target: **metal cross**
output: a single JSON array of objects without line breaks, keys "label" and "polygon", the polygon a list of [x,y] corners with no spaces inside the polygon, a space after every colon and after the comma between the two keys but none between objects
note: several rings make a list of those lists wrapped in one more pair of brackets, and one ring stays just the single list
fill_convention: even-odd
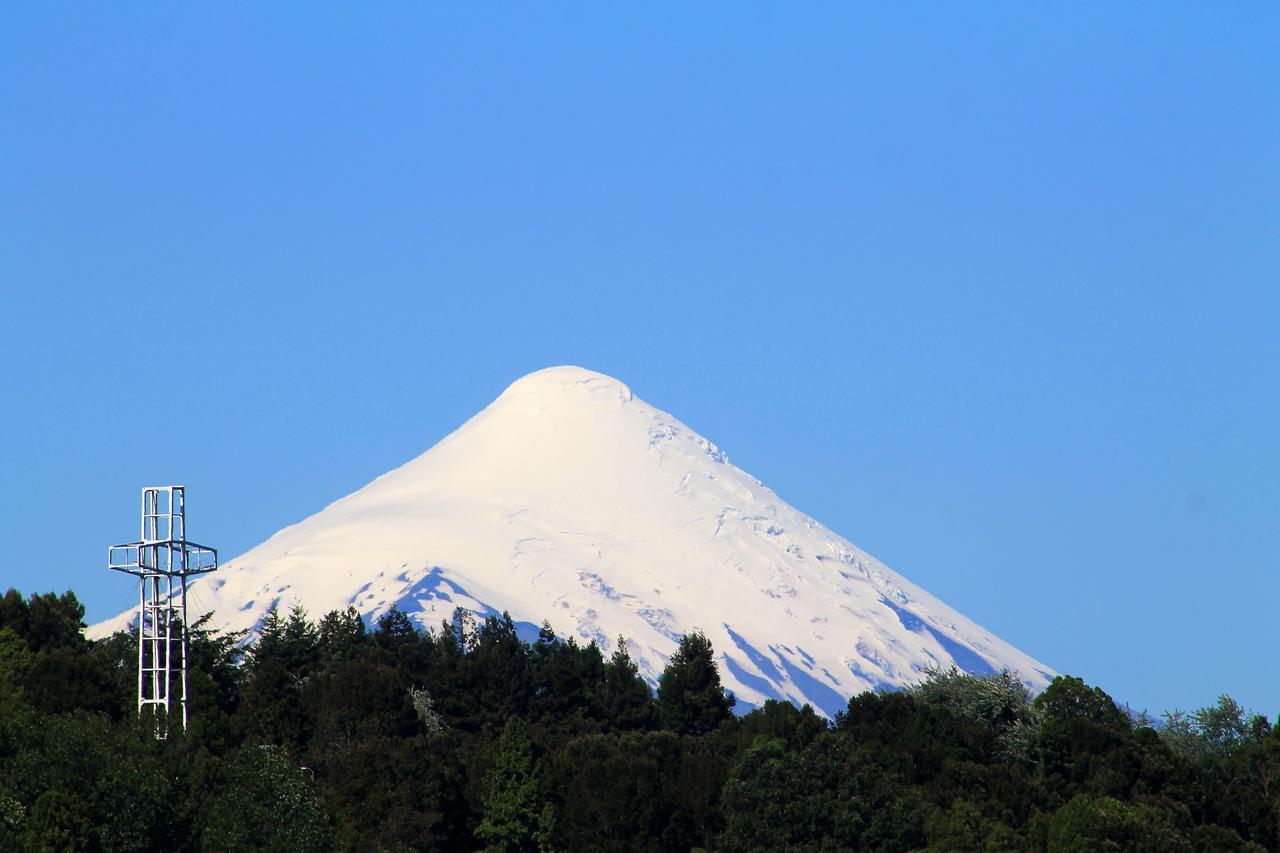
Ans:
[{"label": "metal cross", "polygon": [[[217,570],[217,550],[187,541],[185,523],[185,486],[179,485],[146,487],[142,490],[141,537],[139,541],[108,547],[108,568],[137,576],[140,581],[138,620],[138,711],[140,715],[149,707],[154,715],[157,738],[166,738],[170,705],[171,681],[175,672],[179,676],[181,717],[184,732],[188,721],[187,665],[188,631],[186,602],[187,577]],[[175,638],[179,646],[179,660],[175,666],[172,660]]]}]

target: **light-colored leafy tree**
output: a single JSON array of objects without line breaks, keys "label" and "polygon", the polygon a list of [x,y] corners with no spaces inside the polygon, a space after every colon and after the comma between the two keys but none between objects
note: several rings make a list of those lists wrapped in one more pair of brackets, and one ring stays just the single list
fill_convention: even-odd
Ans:
[{"label": "light-colored leafy tree", "polygon": [[906,689],[906,693],[921,702],[943,706],[958,716],[984,724],[996,734],[1007,757],[1013,760],[1026,761],[1032,758],[1041,716],[1033,706],[1029,689],[1016,674],[1008,671],[983,676],[961,672],[954,666],[949,669],[930,669],[919,683]]},{"label": "light-colored leafy tree", "polygon": [[1211,758],[1224,758],[1242,747],[1261,742],[1268,734],[1270,726],[1266,718],[1245,708],[1228,695],[1219,696],[1216,704],[1201,708],[1189,714],[1178,709],[1163,714],[1164,724],[1161,730],[1161,737],[1174,751],[1190,759]]},{"label": "light-colored leafy tree", "polygon": [[435,709],[434,700],[425,688],[409,687],[409,693],[414,710],[426,733],[430,737],[434,737],[443,733],[446,727],[442,717]]}]

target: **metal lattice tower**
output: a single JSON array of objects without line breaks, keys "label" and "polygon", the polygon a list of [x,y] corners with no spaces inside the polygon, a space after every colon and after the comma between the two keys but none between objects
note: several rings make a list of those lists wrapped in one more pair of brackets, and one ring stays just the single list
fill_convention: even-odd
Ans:
[{"label": "metal lattice tower", "polygon": [[[187,577],[217,570],[217,551],[186,540],[184,485],[144,487],[142,491],[141,541],[108,547],[108,568],[138,576],[140,583],[138,622],[138,710],[140,715],[149,707],[155,716],[157,737],[166,737],[170,710],[172,677],[176,673],[179,678],[181,720],[184,731],[188,722],[187,665],[188,641],[187,602]],[[179,661],[172,661],[174,640],[179,644]]]}]

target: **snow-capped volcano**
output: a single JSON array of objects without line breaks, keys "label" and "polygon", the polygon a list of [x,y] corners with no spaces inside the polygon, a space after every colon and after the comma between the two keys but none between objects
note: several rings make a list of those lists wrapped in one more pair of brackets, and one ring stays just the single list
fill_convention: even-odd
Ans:
[{"label": "snow-capped volcano", "polygon": [[[682,633],[699,628],[713,641],[726,685],[748,706],[772,697],[810,703],[830,714],[843,707],[850,695],[873,687],[908,685],[928,666],[953,664],[973,673],[1010,668],[1038,690],[1052,674],[1046,667],[1002,641],[779,498],[758,480],[729,463],[723,451],[672,416],[640,400],[614,378],[576,367],[556,367],[530,374],[511,385],[496,401],[422,455],[273,537],[190,586],[192,611],[214,611],[214,623],[230,629],[254,628],[271,604],[299,602],[315,617],[352,604],[371,621],[394,605],[427,627],[436,627],[459,606],[483,613],[506,611],[530,629],[547,619],[559,634],[599,643],[607,655],[621,635],[647,678],[655,682]],[[135,613],[128,611],[90,630],[100,637],[128,625]]]}]

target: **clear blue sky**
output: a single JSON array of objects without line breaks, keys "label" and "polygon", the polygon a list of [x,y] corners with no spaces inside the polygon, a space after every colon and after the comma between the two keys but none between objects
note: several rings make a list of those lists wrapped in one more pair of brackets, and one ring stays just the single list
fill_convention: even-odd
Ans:
[{"label": "clear blue sky", "polygon": [[539,4],[433,7],[423,4],[9,4],[0,9],[0,544],[0,587],[79,590],[96,620],[131,601],[129,579],[104,570],[104,546],[136,534],[137,488],[152,481],[188,484],[192,535],[232,556],[428,448],[526,372],[564,362],[608,372],[703,433],[783,496],[1027,652],[1150,710],[1208,704],[1222,691],[1273,716],[1280,708],[1275,656],[1280,590],[1280,7],[1273,3],[765,5]]}]

